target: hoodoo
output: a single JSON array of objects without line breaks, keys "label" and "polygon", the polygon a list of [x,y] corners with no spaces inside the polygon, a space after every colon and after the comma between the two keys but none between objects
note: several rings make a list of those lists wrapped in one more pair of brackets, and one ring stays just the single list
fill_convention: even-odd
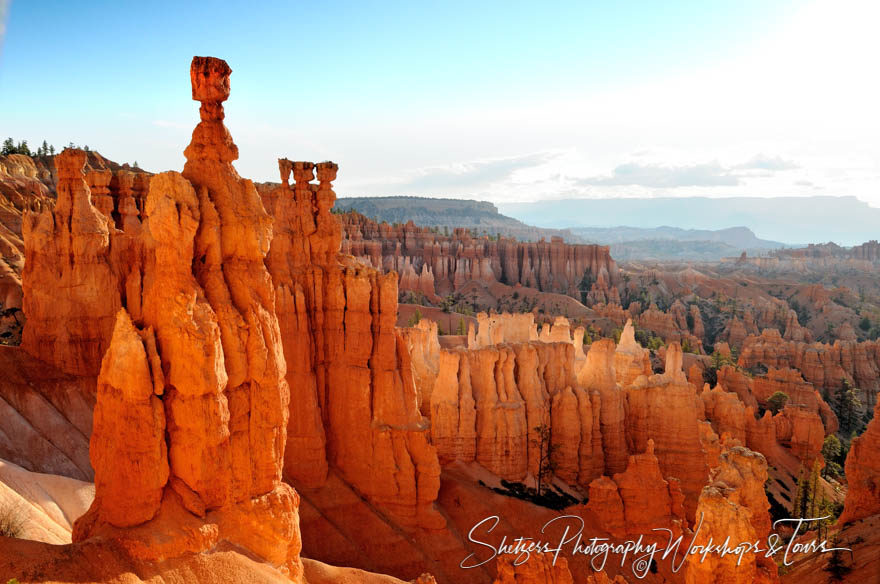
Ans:
[{"label": "hoodoo", "polygon": [[[95,502],[74,527],[74,542],[101,535],[117,539],[135,557],[154,561],[210,549],[227,540],[286,572],[292,581],[301,581],[298,497],[292,487],[281,482],[288,416],[289,389],[271,279],[263,262],[272,238],[271,222],[251,181],[241,179],[231,164],[238,152],[223,124],[223,101],[228,98],[230,67],[220,59],[195,57],[191,69],[193,98],[201,102],[201,121],[193,133],[184,174],[166,172],[152,177],[147,197],[141,242],[144,251],[139,290],[129,290],[116,314],[112,337],[101,364],[91,450],[96,486]],[[68,151],[70,182],[83,162],[82,153]],[[100,216],[79,211],[107,230]],[[87,190],[80,195],[81,207],[90,209]]]}]

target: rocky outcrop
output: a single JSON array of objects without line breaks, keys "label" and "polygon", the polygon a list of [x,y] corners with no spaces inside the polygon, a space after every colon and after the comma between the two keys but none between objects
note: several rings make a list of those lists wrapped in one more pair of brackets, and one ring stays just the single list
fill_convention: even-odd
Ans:
[{"label": "rocky outcrop", "polygon": [[653,373],[650,360],[649,352],[636,342],[634,334],[634,328],[631,320],[627,320],[615,351],[614,360],[614,367],[617,381],[624,387],[631,385],[641,376],[649,376]]},{"label": "rocky outcrop", "polygon": [[[6,156],[0,156],[0,310],[20,309],[22,305],[21,273],[24,265],[24,243],[22,237],[22,217],[25,212],[54,205],[54,200],[51,196],[51,175],[47,169],[30,157],[18,154],[13,154]],[[20,340],[20,323],[9,322],[0,333],[9,332],[6,342],[17,344]]]},{"label": "rocky outcrop", "polygon": [[47,208],[35,214],[25,214],[22,227],[26,251],[26,259],[23,275],[23,309],[29,320],[23,332],[22,347],[37,358],[52,364],[66,373],[97,376],[102,356],[107,349],[117,310],[122,306],[119,275],[115,273],[111,256],[110,227],[107,219],[92,205],[90,191],[83,177],[86,153],[78,150],[67,149],[55,158],[58,175],[57,200],[54,210]]},{"label": "rocky outcrop", "polygon": [[[496,314],[489,314],[481,312],[477,314],[477,325],[473,339],[469,339],[468,348],[477,348],[491,346],[506,343],[520,343],[538,340],[547,341],[552,337],[559,337],[554,340],[571,341],[570,333],[567,339],[563,338],[563,334],[549,335],[549,329],[543,338],[539,338],[537,327],[532,313]],[[567,321],[563,318],[560,322],[564,321],[567,327]]]},{"label": "rocky outcrop", "polygon": [[627,535],[643,535],[651,538],[657,535],[653,530],[657,528],[670,528],[676,537],[686,525],[683,503],[684,499],[678,479],[673,478],[665,479],[661,472],[659,462],[654,452],[654,443],[649,439],[645,453],[630,455],[626,471],[614,475],[613,480],[604,475],[590,483],[590,496],[587,508],[598,516],[601,523],[614,537],[621,538]]},{"label": "rocky outcrop", "polygon": [[[712,471],[709,484],[702,491],[697,508],[698,523],[695,527],[695,539],[693,545],[706,545],[710,540],[717,544],[728,539],[732,542],[766,542],[770,529],[769,503],[764,490],[764,484],[768,478],[766,461],[763,456],[737,445],[722,453],[719,466]],[[765,558],[763,554],[743,553],[741,560],[739,554],[709,554],[704,557],[698,554],[688,556],[685,567],[685,582],[690,584],[717,583],[766,583],[779,581],[772,558]]]},{"label": "rocky outcrop", "polygon": [[[120,182],[130,184],[129,192],[138,196],[141,203],[149,179],[146,173],[133,171],[105,159],[95,152],[84,152],[73,165],[74,185],[68,181],[63,189],[57,190],[63,175],[67,176],[72,161],[66,156],[28,156],[17,154],[0,157],[0,343],[18,345],[21,341],[22,316],[16,312],[23,304],[22,280],[25,260],[24,230],[34,226],[35,217],[45,213],[52,216],[57,195],[66,207],[49,225],[44,225],[38,237],[43,241],[39,250],[30,242],[33,257],[52,262],[68,283],[74,285],[83,278],[75,272],[91,269],[83,266],[89,262],[88,253],[67,241],[56,245],[84,255],[67,260],[69,264],[79,266],[76,270],[62,267],[64,263],[53,257],[52,240],[55,234],[84,243],[88,229],[79,218],[73,226],[72,200],[83,196],[82,184],[75,182],[85,180],[95,204],[105,210],[109,225],[122,229],[120,221],[123,216],[116,211],[120,196]],[[45,325],[42,336],[55,336],[57,325],[39,321],[53,316],[47,306],[37,307],[32,303],[30,307],[38,321],[35,326]],[[44,279],[51,271],[49,265],[29,271],[29,275],[41,274]],[[91,374],[96,375],[101,355],[91,359]],[[65,296],[85,296],[75,289],[65,292]],[[70,303],[67,298],[65,309],[77,308],[76,302]],[[128,212],[136,218],[142,205]],[[51,357],[53,353],[47,350],[38,354]],[[108,229],[108,236],[112,238],[114,229]],[[84,315],[75,312],[72,317],[79,318]],[[85,167],[85,178],[78,173]],[[77,367],[66,369],[76,374]],[[51,344],[52,339],[42,339]],[[42,286],[46,281],[35,283]],[[85,159],[84,167],[79,161]]]},{"label": "rocky outcrop", "polygon": [[830,434],[836,432],[838,428],[838,422],[835,414],[819,394],[812,384],[804,381],[799,371],[792,369],[778,369],[770,368],[766,375],[755,377],[751,380],[751,392],[762,406],[766,406],[768,398],[778,391],[784,393],[788,396],[787,406],[796,406],[812,413],[819,415],[825,428],[825,433]]},{"label": "rocky outcrop", "polygon": [[707,383],[699,395],[702,404],[703,412],[706,419],[710,421],[713,429],[719,436],[726,434],[742,443],[746,443],[749,418],[754,418],[754,410],[746,407],[735,393],[727,391],[720,385],[710,389]]},{"label": "rocky outcrop", "polygon": [[[223,122],[223,103],[229,94],[229,66],[219,59],[195,57],[191,69],[193,99],[201,101],[200,122],[193,134],[183,175],[171,171],[153,177],[146,200],[142,242],[147,252],[140,280],[142,287],[128,290],[126,307],[117,307],[113,332],[101,365],[90,453],[95,473],[95,502],[74,527],[74,542],[105,534],[120,542],[131,556],[146,560],[158,560],[213,548],[223,540],[241,547],[299,581],[302,575],[296,492],[281,481],[288,412],[289,390],[271,279],[263,262],[271,240],[271,223],[251,182],[240,178],[231,165],[238,153]],[[77,192],[75,217],[87,217],[87,225],[98,229],[98,245],[106,241],[107,220],[89,204],[88,191],[75,177],[74,167],[61,166],[62,183]],[[83,160],[76,150],[60,159]]]},{"label": "rocky outcrop", "polygon": [[422,414],[430,419],[430,409],[431,397],[439,370],[440,348],[437,323],[427,319],[423,319],[414,326],[398,330],[411,357],[415,387],[417,392],[419,409]]},{"label": "rocky outcrop", "polygon": [[[432,438],[442,462],[474,460],[504,479],[522,481],[528,473],[537,474],[539,453],[535,441],[539,438],[536,428],[541,425],[558,429],[553,441],[560,445],[555,454],[563,475],[574,483],[583,471],[585,481],[593,458],[593,402],[587,392],[575,387],[571,344],[531,342],[509,345],[490,346],[473,350],[453,349],[440,351],[438,376],[431,399]],[[581,468],[581,461],[589,463],[586,469]]]},{"label": "rocky outcrop", "polygon": [[420,293],[430,300],[453,293],[467,281],[500,282],[511,285],[519,284],[542,291],[566,294],[580,300],[589,289],[603,298],[608,294],[616,296],[612,289],[619,281],[618,269],[606,246],[565,243],[561,237],[552,237],[551,241],[523,242],[503,237],[495,239],[473,236],[468,229],[456,229],[449,235],[441,235],[431,228],[415,226],[412,222],[402,225],[379,224],[357,213],[343,215],[345,237],[342,250],[385,272],[396,271],[400,276],[400,290]]},{"label": "rocky outcrop", "polygon": [[626,395],[617,383],[614,367],[616,347],[612,339],[602,339],[592,343],[584,365],[577,375],[578,384],[594,395],[598,395],[599,411],[599,431],[603,453],[603,464],[601,474],[611,475],[626,471],[628,453],[625,429],[626,419]]},{"label": "rocky outcrop", "polygon": [[[338,168],[332,163],[292,162],[280,159],[281,185],[262,192],[263,202],[274,220],[274,236],[266,261],[277,298],[279,321],[288,368],[287,378],[292,389],[288,438],[291,448],[285,463],[285,476],[302,485],[317,486],[324,482],[331,465],[365,497],[391,512],[403,524],[439,528],[445,523],[432,507],[439,488],[440,467],[434,447],[430,443],[428,420],[422,416],[406,338],[396,328],[398,291],[396,275],[382,273],[339,253],[342,232],[337,218],[330,211],[336,196],[331,187]],[[312,183],[316,169],[318,184]],[[288,183],[293,172],[294,187]]]},{"label": "rocky outcrop", "polygon": [[667,348],[665,373],[639,378],[626,389],[626,416],[625,433],[627,452],[642,452],[646,450],[648,441],[653,439],[654,449],[663,475],[675,477],[679,480],[686,499],[685,508],[688,518],[693,518],[698,495],[706,481],[708,471],[700,437],[699,418],[695,388],[689,383],[682,370],[682,351],[676,342]]},{"label": "rocky outcrop", "polygon": [[[711,390],[707,384],[699,395],[704,416],[718,435],[727,435],[754,450],[761,452],[774,467],[783,469],[795,477],[801,465],[810,467],[820,453],[825,436],[836,429],[836,420],[830,412],[831,417],[827,423],[820,416],[820,410],[817,403],[807,404],[793,400],[774,416],[768,410],[760,420],[755,418],[756,410],[755,406],[745,404],[737,393],[725,390],[726,381],[741,378],[746,385],[745,394],[753,399],[752,382],[758,384],[758,377],[753,380],[726,367],[726,373],[719,376],[719,384]],[[829,407],[819,400],[825,409]],[[813,395],[806,391],[807,396]]]},{"label": "rocky outcrop", "polygon": [[[667,342],[674,342],[687,343],[693,352],[702,353],[702,342],[701,337],[704,332],[701,318],[697,320],[699,316],[699,310],[695,310],[697,316],[693,316],[694,310],[689,313],[687,308],[677,299],[666,313],[661,310],[655,304],[651,304],[649,308],[638,315],[636,322],[640,328],[651,331],[663,338]],[[688,313],[694,319],[691,327],[688,323]],[[696,309],[696,305],[690,308]]]},{"label": "rocky outcrop", "polygon": [[[753,380],[744,372],[731,365],[724,365],[717,372],[717,383],[727,390],[736,394],[745,405],[753,408],[757,411],[758,407],[758,403],[753,391]],[[724,343],[725,348],[727,343]]]},{"label": "rocky outcrop", "polygon": [[846,524],[873,515],[880,513],[880,454],[880,404],[874,409],[874,417],[863,434],[853,440],[845,464],[848,486],[844,509],[840,517],[840,524]]},{"label": "rocky outcrop", "polygon": [[832,344],[785,341],[776,329],[766,329],[759,335],[745,338],[738,362],[741,367],[749,368],[761,365],[768,368],[783,369],[797,369],[803,375],[803,379],[821,391],[826,391],[832,396],[841,386],[844,379],[860,390],[860,399],[869,407],[873,407],[877,399],[877,393],[880,389],[880,341],[855,342],[851,341],[836,341]]}]

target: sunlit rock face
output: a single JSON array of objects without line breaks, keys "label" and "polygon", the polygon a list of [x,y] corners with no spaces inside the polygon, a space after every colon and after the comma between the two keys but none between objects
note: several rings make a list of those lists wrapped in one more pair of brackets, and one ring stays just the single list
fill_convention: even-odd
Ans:
[{"label": "sunlit rock face", "polygon": [[[195,57],[191,69],[193,98],[201,102],[201,122],[193,133],[184,173],[168,172],[153,176],[146,199],[142,229],[131,246],[144,251],[130,269],[139,271],[121,295],[112,281],[113,269],[108,265],[106,216],[91,204],[81,176],[84,152],[65,151],[62,184],[75,202],[73,216],[90,229],[87,241],[84,266],[106,280],[89,275],[107,294],[107,303],[83,298],[104,313],[114,310],[112,334],[105,342],[102,331],[95,331],[95,349],[107,342],[100,369],[90,455],[95,472],[96,500],[74,527],[74,542],[105,534],[122,542],[134,557],[157,560],[212,548],[222,541],[232,542],[279,568],[296,582],[302,574],[296,492],[281,481],[289,410],[289,389],[271,278],[264,262],[272,238],[272,224],[252,183],[240,178],[231,164],[238,154],[224,125],[222,102],[229,96],[229,66],[220,59]],[[89,350],[69,362],[86,364]],[[55,215],[66,212],[63,203]]]},{"label": "sunlit rock face", "polygon": [[435,448],[430,442],[429,422],[422,414],[407,339],[396,329],[398,290],[396,275],[382,273],[339,253],[342,231],[337,217],[330,212],[336,197],[331,187],[338,168],[332,163],[293,162],[280,159],[281,185],[262,192],[264,205],[275,220],[273,239],[266,260],[276,299],[291,394],[288,439],[290,447],[284,466],[285,476],[304,486],[319,487],[333,467],[354,487],[405,525],[440,528],[446,523],[433,507],[439,487],[440,466]]}]

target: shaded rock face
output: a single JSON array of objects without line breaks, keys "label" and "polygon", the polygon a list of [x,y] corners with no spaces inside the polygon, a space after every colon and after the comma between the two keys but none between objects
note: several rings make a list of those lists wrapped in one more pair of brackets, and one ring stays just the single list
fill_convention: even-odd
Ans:
[{"label": "shaded rock face", "polygon": [[638,315],[637,322],[642,329],[652,331],[668,342],[682,342],[687,341],[695,351],[702,352],[702,335],[704,334],[702,320],[698,309],[690,311],[694,315],[693,334],[689,331],[687,320],[688,310],[680,300],[676,300],[672,305],[667,313],[658,308],[656,304],[652,304],[645,310]]},{"label": "shaded rock face", "polygon": [[[339,253],[342,234],[339,221],[330,211],[336,197],[331,185],[338,168],[332,163],[293,162],[280,159],[281,185],[262,192],[264,205],[275,219],[274,236],[266,260],[276,297],[292,395],[288,436],[291,447],[285,462],[284,474],[296,483],[311,487],[323,485],[332,466],[359,492],[394,515],[400,523],[440,529],[445,523],[432,507],[439,488],[440,464],[430,438],[427,419],[422,416],[410,355],[409,341],[396,329],[398,290],[396,274],[384,274]],[[318,184],[312,183],[317,169]]]},{"label": "shaded rock face", "polygon": [[846,496],[844,510],[840,518],[841,524],[849,523],[876,514],[880,513],[880,420],[880,405],[875,407],[874,416],[864,433],[853,440],[846,460],[845,467],[849,488]]},{"label": "shaded rock face", "polygon": [[[91,301],[104,312],[115,309],[113,331],[101,364],[90,451],[97,493],[90,510],[74,525],[74,542],[105,534],[121,540],[129,553],[141,559],[158,559],[209,549],[226,539],[285,571],[294,582],[302,578],[296,492],[281,481],[289,403],[286,367],[271,278],[263,262],[271,243],[272,224],[252,183],[239,177],[231,164],[238,154],[223,123],[222,101],[228,97],[230,68],[219,59],[195,57],[192,64],[193,99],[201,101],[201,122],[193,133],[183,174],[168,172],[153,176],[145,203],[143,228],[132,245],[145,251],[131,267],[138,274],[114,301]],[[92,206],[77,167],[82,168],[85,153],[69,150],[59,156],[59,195],[75,194],[71,230],[80,222],[85,235],[70,238],[91,254],[87,267],[112,280],[106,254],[108,218]],[[55,216],[65,217],[65,200],[60,196]]]},{"label": "shaded rock face", "polygon": [[739,359],[739,366],[746,368],[762,365],[767,368],[784,369],[798,369],[802,374],[804,380],[820,390],[826,390],[832,395],[842,387],[842,380],[846,380],[861,391],[860,400],[869,407],[873,407],[877,400],[877,394],[880,389],[880,341],[867,341],[859,343],[854,341],[836,341],[831,345],[824,343],[809,343],[784,340],[776,329],[765,329],[760,335],[750,336],[744,340]]},{"label": "shaded rock face", "polygon": [[551,241],[522,242],[502,237],[496,240],[472,236],[468,229],[455,229],[451,235],[442,235],[427,227],[417,227],[412,222],[398,226],[376,223],[360,214],[345,214],[343,250],[386,272],[395,271],[400,274],[400,289],[424,294],[430,301],[449,294],[468,281],[500,282],[511,285],[519,284],[546,292],[566,294],[581,301],[583,293],[593,289],[593,294],[604,301],[607,295],[617,295],[611,288],[619,282],[619,272],[607,246],[564,243],[561,237],[553,237]]},{"label": "shaded rock face", "polygon": [[93,377],[77,377],[64,374],[27,354],[18,347],[0,347],[0,409],[0,458],[32,471],[59,475],[91,482],[94,476],[89,457],[89,437],[91,433],[96,381]]},{"label": "shaded rock face", "polygon": [[654,449],[654,442],[649,439],[645,453],[630,455],[626,471],[614,475],[612,480],[605,476],[591,482],[588,509],[595,513],[612,536],[622,538],[628,535],[651,535],[656,528],[668,528],[678,536],[687,525],[683,507],[684,497],[677,479],[664,479]]},{"label": "shaded rock face", "polygon": [[[803,381],[798,371],[787,369],[769,371],[767,376],[751,378],[726,365],[719,373],[719,385],[711,389],[707,385],[700,394],[704,416],[720,436],[725,433],[765,455],[772,465],[795,475],[802,464],[809,468],[820,454],[824,438],[838,429],[838,423],[835,415],[810,384]],[[768,411],[758,420],[755,415],[759,402],[766,406],[767,399],[774,391],[782,391],[791,397],[783,410],[774,416]]]},{"label": "shaded rock face", "polygon": [[667,348],[665,373],[641,377],[626,389],[626,439],[628,452],[644,452],[649,440],[653,440],[657,457],[664,476],[673,476],[681,481],[681,490],[686,496],[685,508],[689,519],[693,519],[698,494],[705,483],[708,473],[705,455],[700,439],[699,418],[695,388],[688,382],[682,370],[682,353],[679,345],[675,342]]},{"label": "shaded rock face", "polygon": [[583,479],[588,485],[593,456],[601,457],[601,452],[593,449],[593,429],[596,424],[589,392],[574,388],[571,344],[531,342],[519,344],[484,347],[473,350],[457,349],[440,351],[438,378],[431,397],[431,431],[441,462],[475,461],[502,478],[513,481],[523,481],[528,474],[537,475],[540,452],[538,427],[555,425],[556,432],[552,439],[559,447],[554,450],[560,475],[574,483]]}]

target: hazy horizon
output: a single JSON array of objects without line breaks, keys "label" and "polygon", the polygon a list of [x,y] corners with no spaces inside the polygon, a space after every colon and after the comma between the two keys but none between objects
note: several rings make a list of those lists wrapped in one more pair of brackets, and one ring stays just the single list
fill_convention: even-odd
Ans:
[{"label": "hazy horizon", "polygon": [[240,150],[239,173],[258,181],[277,180],[276,159],[333,160],[341,165],[336,189],[340,196],[415,195],[507,202],[546,201],[571,198],[851,196],[880,209],[880,153],[878,149],[880,82],[871,74],[880,39],[873,31],[880,7],[871,1],[794,0],[647,4],[562,3],[542,11],[495,2],[477,6],[449,3],[420,10],[401,2],[378,9],[341,1],[329,6],[270,4],[209,9],[199,3],[120,6],[98,1],[80,6],[0,1],[0,11],[8,12],[0,57],[0,107],[4,137],[27,139],[33,148],[45,139],[59,148],[71,141],[88,146],[119,162],[134,162],[151,171],[182,168],[183,150],[198,119],[197,105],[189,99],[188,68],[193,54],[226,58],[233,70],[226,122]]}]

